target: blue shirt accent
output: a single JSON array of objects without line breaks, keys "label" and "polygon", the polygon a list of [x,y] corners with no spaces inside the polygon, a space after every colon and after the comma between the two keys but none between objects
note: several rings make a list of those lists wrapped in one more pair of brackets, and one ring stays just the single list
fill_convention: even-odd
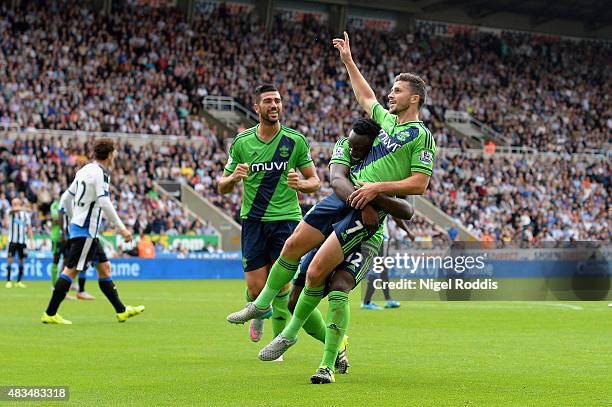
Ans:
[{"label": "blue shirt accent", "polygon": [[88,227],[82,227],[71,223],[70,225],[69,232],[70,238],[86,237],[90,237],[88,229]]}]

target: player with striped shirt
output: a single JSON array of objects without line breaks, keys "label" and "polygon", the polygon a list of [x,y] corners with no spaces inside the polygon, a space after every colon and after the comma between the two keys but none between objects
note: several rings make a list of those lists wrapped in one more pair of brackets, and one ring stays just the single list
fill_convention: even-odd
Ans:
[{"label": "player with striped shirt", "polygon": [[27,286],[22,282],[24,268],[24,264],[27,254],[26,233],[31,242],[33,239],[33,235],[31,223],[31,216],[21,199],[16,198],[12,200],[12,208],[9,217],[9,241],[7,259],[7,279],[6,288],[12,288],[13,284],[11,280],[11,275],[13,259],[16,255],[19,259],[19,269],[18,278],[15,287],[24,288]]},{"label": "player with striped shirt", "polygon": [[64,263],[64,268],[57,281],[48,306],[41,319],[42,323],[61,324],[72,324],[56,313],[65,297],[74,278],[81,272],[85,270],[86,266],[91,260],[95,260],[99,279],[99,286],[101,290],[114,307],[119,322],[124,322],[129,318],[144,312],[145,306],[124,306],[119,298],[116,288],[111,276],[111,266],[98,238],[102,213],[118,228],[120,233],[127,242],[131,241],[133,235],[127,229],[117,214],[110,200],[109,192],[110,184],[110,175],[109,171],[113,166],[115,155],[115,146],[113,140],[109,138],[99,138],[94,143],[93,148],[95,160],[81,168],[76,174],[73,182],[61,198],[61,205],[64,209],[70,222],[70,228],[69,251]]}]

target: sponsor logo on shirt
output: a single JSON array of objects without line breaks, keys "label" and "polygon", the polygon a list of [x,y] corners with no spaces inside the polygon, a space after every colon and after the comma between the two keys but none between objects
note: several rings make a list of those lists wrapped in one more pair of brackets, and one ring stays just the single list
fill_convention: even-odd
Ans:
[{"label": "sponsor logo on shirt", "polygon": [[287,160],[282,162],[265,162],[255,163],[251,164],[251,172],[272,171],[283,171],[287,170],[288,166]]}]

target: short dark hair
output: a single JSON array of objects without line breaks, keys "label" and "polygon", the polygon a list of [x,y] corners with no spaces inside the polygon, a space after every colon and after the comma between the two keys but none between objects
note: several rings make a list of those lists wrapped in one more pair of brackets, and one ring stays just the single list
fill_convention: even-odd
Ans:
[{"label": "short dark hair", "polygon": [[413,93],[419,96],[419,109],[422,107],[426,100],[427,94],[426,84],[424,80],[419,76],[413,73],[401,73],[395,77],[395,82],[402,81],[409,82],[411,89]]},{"label": "short dark hair", "polygon": [[276,86],[272,84],[263,84],[258,86],[255,90],[256,102],[260,102],[262,93],[271,92],[275,91],[278,92],[278,90]]},{"label": "short dark hair", "polygon": [[380,132],[381,128],[379,124],[371,119],[364,118],[354,121],[352,128],[355,133],[362,136],[366,136],[373,142],[376,138]]},{"label": "short dark hair", "polygon": [[115,144],[113,139],[108,137],[104,137],[102,138],[98,138],[94,140],[93,146],[94,158],[101,161],[107,159],[110,153],[112,153],[115,149]]}]

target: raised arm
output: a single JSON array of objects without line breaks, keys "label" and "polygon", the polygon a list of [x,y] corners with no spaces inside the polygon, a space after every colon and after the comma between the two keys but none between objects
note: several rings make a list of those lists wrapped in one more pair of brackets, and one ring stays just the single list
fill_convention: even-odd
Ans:
[{"label": "raised arm", "polygon": [[377,102],[374,92],[361,73],[352,58],[348,33],[344,32],[344,39],[333,39],[333,46],[339,51],[341,59],[347,70],[354,93],[359,104],[367,113],[371,118],[373,114],[373,109]]}]

